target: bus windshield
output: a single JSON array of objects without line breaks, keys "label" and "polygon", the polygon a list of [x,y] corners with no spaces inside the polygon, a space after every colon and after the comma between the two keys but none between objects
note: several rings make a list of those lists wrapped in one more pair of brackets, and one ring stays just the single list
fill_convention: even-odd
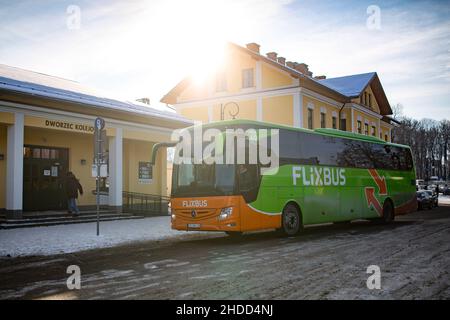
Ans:
[{"label": "bus windshield", "polygon": [[174,165],[172,193],[173,196],[197,196],[220,195],[232,195],[235,190],[235,165],[219,164],[181,164],[177,165]]}]

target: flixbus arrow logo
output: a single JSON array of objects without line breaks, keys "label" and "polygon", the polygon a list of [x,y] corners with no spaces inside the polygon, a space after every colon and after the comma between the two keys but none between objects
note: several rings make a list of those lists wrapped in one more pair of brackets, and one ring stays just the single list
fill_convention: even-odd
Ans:
[{"label": "flixbus arrow logo", "polygon": [[385,177],[380,177],[375,169],[369,169],[369,172],[372,177],[377,185],[379,189],[379,195],[386,195],[387,193],[387,188],[386,184]]},{"label": "flixbus arrow logo", "polygon": [[[371,187],[366,187],[365,189],[365,193],[368,207],[369,207],[373,206],[379,216],[380,216],[381,218],[383,209],[382,206],[378,200],[375,195],[375,188]],[[379,195],[386,195],[387,193],[387,188],[386,184],[385,177],[380,177],[378,173],[375,169],[370,169],[368,170],[378,187],[379,191]]]}]

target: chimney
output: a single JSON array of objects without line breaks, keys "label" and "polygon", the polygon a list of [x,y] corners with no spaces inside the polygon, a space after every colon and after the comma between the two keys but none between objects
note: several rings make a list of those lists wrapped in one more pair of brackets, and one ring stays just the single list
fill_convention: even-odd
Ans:
[{"label": "chimney", "polygon": [[272,60],[277,61],[277,53],[275,52],[270,52],[266,54],[268,58]]},{"label": "chimney", "polygon": [[258,54],[260,54],[260,45],[256,43],[250,43],[246,44],[247,49],[248,49]]},{"label": "chimney", "polygon": [[296,70],[306,75],[309,75],[308,65],[307,65],[304,63],[295,63],[294,66],[295,70]]},{"label": "chimney", "polygon": [[136,101],[146,104],[150,105],[150,98],[146,97],[138,99]]},{"label": "chimney", "polygon": [[278,57],[277,60],[279,64],[286,65],[286,58],[282,57]]},{"label": "chimney", "polygon": [[295,69],[294,64],[295,63],[291,61],[287,61],[286,64],[287,66],[293,69]]},{"label": "chimney", "polygon": [[325,75],[322,75],[318,76],[313,77],[317,80],[322,80],[326,79],[326,76]]}]

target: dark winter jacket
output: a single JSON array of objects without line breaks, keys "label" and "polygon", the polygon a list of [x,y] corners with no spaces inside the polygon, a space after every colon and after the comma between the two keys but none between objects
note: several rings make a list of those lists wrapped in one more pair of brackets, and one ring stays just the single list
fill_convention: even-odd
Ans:
[{"label": "dark winter jacket", "polygon": [[80,194],[83,194],[83,190],[81,185],[77,179],[73,176],[68,176],[66,182],[66,187],[67,197],[70,198],[78,198],[78,192],[79,190]]}]

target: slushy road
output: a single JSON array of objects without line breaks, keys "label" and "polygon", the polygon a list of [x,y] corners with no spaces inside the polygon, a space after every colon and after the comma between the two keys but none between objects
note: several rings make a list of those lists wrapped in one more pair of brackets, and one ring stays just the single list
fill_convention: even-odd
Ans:
[{"label": "slushy road", "polygon": [[[366,299],[450,299],[450,206],[442,206],[436,209],[423,211],[400,217],[391,225],[387,226],[364,222],[307,228],[301,236],[290,238],[284,238],[272,232],[245,235],[242,239],[232,239],[222,234],[201,236],[195,239],[140,243],[126,246],[45,257],[5,258],[0,259],[0,299],[345,299],[361,298]],[[68,290],[66,282],[69,276],[66,272],[69,265],[79,265],[81,272],[81,290]],[[369,276],[366,272],[369,265],[378,265],[381,271],[381,289],[369,290],[365,284]]]}]

